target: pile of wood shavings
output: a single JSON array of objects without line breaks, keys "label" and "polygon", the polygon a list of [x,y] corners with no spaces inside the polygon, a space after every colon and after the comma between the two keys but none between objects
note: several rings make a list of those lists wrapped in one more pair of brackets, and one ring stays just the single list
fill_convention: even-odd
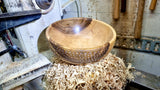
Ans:
[{"label": "pile of wood shavings", "polygon": [[108,56],[98,62],[92,63],[85,65],[70,65],[63,62],[54,63],[53,65],[46,73],[44,81],[45,81],[45,85],[44,85],[47,90],[122,90],[125,86],[127,82],[126,79],[130,79],[134,78],[130,76],[133,76],[129,73],[129,69],[127,68],[126,67],[122,59],[119,58],[114,55],[110,54]]}]

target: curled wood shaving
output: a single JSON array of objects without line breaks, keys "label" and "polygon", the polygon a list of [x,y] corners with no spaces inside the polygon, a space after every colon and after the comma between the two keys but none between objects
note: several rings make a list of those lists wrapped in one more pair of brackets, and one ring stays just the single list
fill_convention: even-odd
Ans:
[{"label": "curled wood shaving", "polygon": [[[46,90],[107,90],[122,90],[126,84],[128,78],[133,78],[129,72],[129,68],[131,68],[131,66],[130,65],[127,69],[123,61],[123,60],[115,56],[116,55],[109,54],[108,56],[98,62],[88,64],[84,65],[70,65],[63,62],[54,63],[52,67],[47,71],[44,80],[44,82]],[[128,77],[129,76],[131,77]]]}]

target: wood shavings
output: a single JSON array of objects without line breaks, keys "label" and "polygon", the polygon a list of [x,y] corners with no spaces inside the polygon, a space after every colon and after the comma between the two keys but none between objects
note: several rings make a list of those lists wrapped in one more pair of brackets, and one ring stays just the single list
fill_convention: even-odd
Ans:
[{"label": "wood shavings", "polygon": [[[108,56],[98,62],[86,64],[87,65],[70,65],[63,62],[54,63],[52,67],[47,71],[45,76],[44,79],[44,85],[46,90],[122,90],[125,86],[127,82],[128,77],[130,73],[129,72],[129,68],[128,70],[123,61],[123,60],[111,54],[108,55]],[[131,67],[130,65],[129,67]]]},{"label": "wood shavings", "polygon": [[138,76],[142,75],[142,73],[140,72],[136,72],[135,75]]}]

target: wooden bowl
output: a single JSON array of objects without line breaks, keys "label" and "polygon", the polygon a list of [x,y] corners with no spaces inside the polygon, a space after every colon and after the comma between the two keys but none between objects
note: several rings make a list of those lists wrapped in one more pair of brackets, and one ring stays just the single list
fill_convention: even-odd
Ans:
[{"label": "wooden bowl", "polygon": [[81,64],[95,62],[99,60],[110,52],[114,45],[116,38],[116,34],[114,29],[109,25],[105,23],[104,22],[89,18],[71,18],[69,19],[64,19],[56,22],[52,24],[47,28],[46,32],[46,36],[47,38],[50,43],[51,49],[65,61],[69,63],[76,64]]}]

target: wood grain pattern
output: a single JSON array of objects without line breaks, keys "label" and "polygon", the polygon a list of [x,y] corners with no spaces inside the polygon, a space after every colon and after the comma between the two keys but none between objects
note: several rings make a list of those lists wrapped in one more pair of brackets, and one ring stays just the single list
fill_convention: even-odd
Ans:
[{"label": "wood grain pattern", "polygon": [[[90,25],[92,21],[92,19],[90,18],[84,18],[82,19],[73,19],[69,21],[70,20],[62,20],[56,23],[52,24],[52,28],[53,27],[62,32],[68,34],[75,34],[75,33],[80,31],[84,29]],[[78,27],[75,27],[76,26]],[[76,31],[77,30],[79,31]]]},{"label": "wood grain pattern", "polygon": [[135,33],[134,37],[137,39],[140,39],[141,38],[142,24],[143,20],[142,22],[143,18],[143,15],[145,3],[145,0],[139,0],[138,8],[138,12],[137,17],[135,29]]},{"label": "wood grain pattern", "polygon": [[[116,34],[113,28],[109,25],[97,20],[86,18],[72,18],[68,19],[64,19],[54,23],[48,27],[48,28],[46,31],[46,36],[47,38],[50,42],[52,48],[51,49],[60,55],[64,60],[64,61],[69,62],[74,64],[78,64],[94,62],[99,60],[107,53],[111,50],[114,44],[116,38]],[[59,27],[58,25],[63,26],[60,28],[56,28]],[[78,31],[76,30],[79,29]],[[64,27],[63,25],[64,23]]]},{"label": "wood grain pattern", "polygon": [[152,0],[150,6],[150,8],[149,9],[153,11],[155,9],[157,2],[157,0]]}]

